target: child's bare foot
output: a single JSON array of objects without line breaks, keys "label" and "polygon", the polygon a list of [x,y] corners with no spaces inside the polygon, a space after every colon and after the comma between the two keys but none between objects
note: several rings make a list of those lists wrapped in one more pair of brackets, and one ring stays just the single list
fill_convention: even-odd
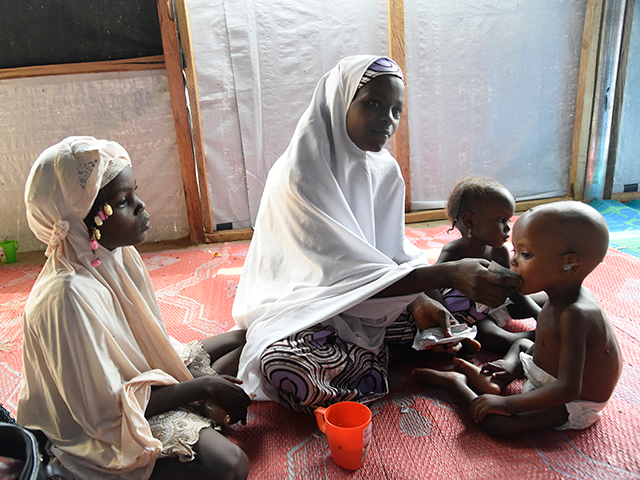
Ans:
[{"label": "child's bare foot", "polygon": [[492,381],[491,372],[487,373],[481,372],[481,368],[462,359],[458,358],[454,358],[453,361],[455,370],[466,377],[468,386],[472,388],[476,393],[483,394],[494,394],[499,395],[501,392],[501,387]]},{"label": "child's bare foot", "polygon": [[461,349],[461,345],[458,341],[458,343],[449,343],[438,345],[433,346],[430,350],[432,353],[432,357],[431,359],[439,361],[449,361],[457,355]]},{"label": "child's bare foot", "polygon": [[468,355],[479,352],[483,346],[477,340],[468,338],[461,341],[462,347],[462,354]]},{"label": "child's bare foot", "polygon": [[467,379],[464,374],[453,371],[443,371],[426,368],[415,368],[411,372],[419,381],[428,385],[437,387],[452,391],[456,390],[461,386],[467,386]]}]

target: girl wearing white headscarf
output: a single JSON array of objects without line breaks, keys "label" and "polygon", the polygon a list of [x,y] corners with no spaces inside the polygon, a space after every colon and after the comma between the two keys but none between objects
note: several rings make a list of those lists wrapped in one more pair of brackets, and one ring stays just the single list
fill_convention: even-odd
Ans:
[{"label": "girl wearing white headscarf", "polygon": [[[304,413],[341,400],[369,401],[388,393],[387,374],[388,359],[385,336],[406,341],[412,338],[416,328],[407,308],[421,292],[444,286],[459,285],[469,296],[490,305],[501,303],[509,290],[494,284],[504,281],[486,268],[489,263],[475,260],[428,266],[426,257],[404,237],[404,183],[397,163],[383,145],[397,130],[404,99],[402,72],[395,63],[386,57],[356,56],[343,59],[319,81],[310,104],[297,125],[290,145],[270,170],[258,213],[255,229],[232,311],[237,325],[248,331],[238,373],[247,391],[256,394],[259,400],[274,399]],[[442,307],[422,296],[419,300],[431,314],[429,320],[437,325],[448,319]]]},{"label": "girl wearing white headscarf", "polygon": [[[167,335],[147,270],[133,245],[143,242],[150,224],[144,205],[134,192],[136,187],[127,152],[118,143],[87,137],[70,137],[44,151],[33,166],[27,181],[25,196],[29,226],[40,240],[47,244],[47,260],[29,296],[24,312],[23,373],[17,412],[18,424],[43,431],[51,443],[51,450],[61,465],[78,478],[115,478],[138,479],[186,476],[201,478],[196,472],[203,469],[233,472],[229,478],[245,478],[249,466],[242,450],[210,428],[212,421],[192,407],[181,407],[197,401],[211,400],[228,410],[230,421],[245,420],[249,398],[230,376],[213,376],[207,351],[214,339],[183,345]],[[157,458],[163,468],[154,470]]]}]

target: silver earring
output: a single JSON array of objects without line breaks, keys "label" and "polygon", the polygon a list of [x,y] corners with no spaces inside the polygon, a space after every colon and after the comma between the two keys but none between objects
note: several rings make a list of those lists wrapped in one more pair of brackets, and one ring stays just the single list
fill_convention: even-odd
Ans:
[{"label": "silver earring", "polygon": [[565,264],[563,268],[564,271],[568,271],[572,269],[575,265],[576,264]]}]

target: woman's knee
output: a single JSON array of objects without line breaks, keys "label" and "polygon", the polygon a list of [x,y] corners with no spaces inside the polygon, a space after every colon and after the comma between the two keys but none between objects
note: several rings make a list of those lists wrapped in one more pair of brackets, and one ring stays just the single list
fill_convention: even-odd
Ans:
[{"label": "woman's knee", "polygon": [[249,460],[241,448],[231,442],[219,433],[208,427],[200,431],[200,439],[193,447],[195,454],[194,460],[182,463],[178,458],[164,458],[157,461],[150,480],[160,480],[182,478],[187,478],[191,480],[244,480],[248,477],[249,469]]}]

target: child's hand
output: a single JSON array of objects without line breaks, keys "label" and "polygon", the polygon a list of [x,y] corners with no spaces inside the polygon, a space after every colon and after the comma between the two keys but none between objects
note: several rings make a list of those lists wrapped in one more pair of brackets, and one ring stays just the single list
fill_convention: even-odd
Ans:
[{"label": "child's hand", "polygon": [[244,425],[246,424],[247,408],[252,403],[252,399],[246,394],[242,388],[238,386],[242,381],[234,377],[226,375],[220,375],[218,376],[210,376],[206,377],[207,384],[206,390],[212,403],[221,408],[229,416],[226,420],[226,424],[233,424],[239,421]]},{"label": "child's hand", "polygon": [[508,416],[511,415],[506,411],[505,401],[505,397],[499,395],[485,394],[479,396],[472,401],[470,407],[471,415],[475,422],[481,422],[487,414],[496,414]]}]

